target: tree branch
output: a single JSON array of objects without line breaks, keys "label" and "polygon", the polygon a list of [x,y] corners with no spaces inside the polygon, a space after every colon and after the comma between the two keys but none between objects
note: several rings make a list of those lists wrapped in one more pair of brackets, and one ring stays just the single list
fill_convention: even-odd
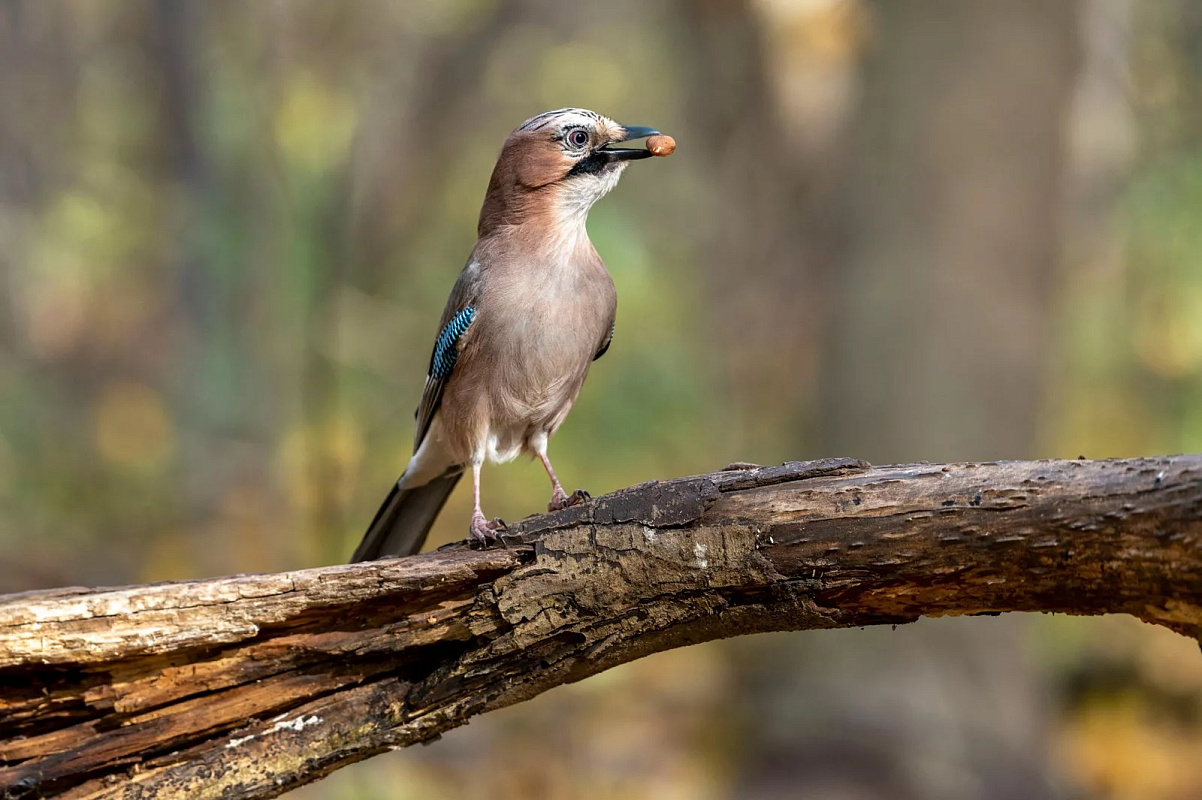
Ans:
[{"label": "tree branch", "polygon": [[291,572],[111,589],[66,589],[0,597],[0,786],[4,796],[268,798],[376,753],[428,740],[479,715],[653,652],[744,633],[906,623],[924,616],[1030,611],[1078,614],[1126,613],[1195,638],[1202,637],[1202,455],[1142,459],[871,467],[847,458],[737,470],[638,486],[515,526],[510,548],[478,552],[457,546],[419,557]]}]

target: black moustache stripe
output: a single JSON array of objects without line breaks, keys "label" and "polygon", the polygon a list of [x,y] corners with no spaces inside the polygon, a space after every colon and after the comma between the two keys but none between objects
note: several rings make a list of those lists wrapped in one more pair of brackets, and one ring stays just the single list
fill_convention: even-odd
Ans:
[{"label": "black moustache stripe", "polygon": [[567,177],[579,175],[597,174],[603,170],[609,165],[610,161],[608,157],[599,151],[594,151],[593,153],[577,162],[568,173]]}]

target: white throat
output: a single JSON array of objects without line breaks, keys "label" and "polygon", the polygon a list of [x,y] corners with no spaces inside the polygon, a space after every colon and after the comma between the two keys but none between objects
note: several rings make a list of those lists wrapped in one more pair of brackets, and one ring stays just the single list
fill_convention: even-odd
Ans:
[{"label": "white throat", "polygon": [[560,188],[556,200],[555,211],[558,224],[564,228],[575,226],[583,229],[589,211],[596,202],[612,190],[617,184],[627,164],[622,162],[615,168],[606,170],[599,174],[575,177],[566,180]]}]

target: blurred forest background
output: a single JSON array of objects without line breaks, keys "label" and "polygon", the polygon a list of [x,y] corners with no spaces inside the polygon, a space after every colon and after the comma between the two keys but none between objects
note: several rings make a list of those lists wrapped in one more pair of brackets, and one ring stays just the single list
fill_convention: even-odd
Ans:
[{"label": "blurred forest background", "polygon": [[[344,561],[409,455],[412,419],[443,301],[471,247],[480,200],[503,137],[533,113],[574,104],[675,135],[675,157],[637,164],[592,214],[590,230],[619,287],[618,336],[551,449],[564,482],[600,493],[647,479],[709,471],[736,459],[767,463],[828,455],[894,461],[1145,455],[1202,450],[1202,4],[1188,0],[619,0],[597,4],[540,0],[196,0],[0,0],[0,592],[73,584],[115,584],[307,567]],[[478,720],[431,746],[375,758],[294,793],[296,798],[816,798],[820,800],[1085,798],[1171,800],[1202,797],[1202,657],[1189,641],[1129,620],[1015,617],[929,620],[905,628],[759,637],[661,654]],[[542,508],[548,493],[541,467],[525,462],[484,472],[486,509],[511,520]],[[464,535],[471,498],[461,488],[435,530],[435,544]]]}]

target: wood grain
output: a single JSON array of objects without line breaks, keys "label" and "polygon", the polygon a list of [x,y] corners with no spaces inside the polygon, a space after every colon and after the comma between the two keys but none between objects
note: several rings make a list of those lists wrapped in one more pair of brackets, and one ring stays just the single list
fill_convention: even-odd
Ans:
[{"label": "wood grain", "polygon": [[1126,613],[1195,638],[1202,637],[1202,455],[1141,459],[871,467],[848,458],[765,468],[743,465],[707,475],[643,484],[514,526],[508,548],[479,552],[456,546],[419,557],[281,573],[108,589],[62,589],[0,597],[0,790],[4,797],[268,798],[373,754],[433,739],[479,713],[509,705],[647,654],[698,642],[748,633],[906,623],[923,616],[1031,611],[1083,614]]}]

